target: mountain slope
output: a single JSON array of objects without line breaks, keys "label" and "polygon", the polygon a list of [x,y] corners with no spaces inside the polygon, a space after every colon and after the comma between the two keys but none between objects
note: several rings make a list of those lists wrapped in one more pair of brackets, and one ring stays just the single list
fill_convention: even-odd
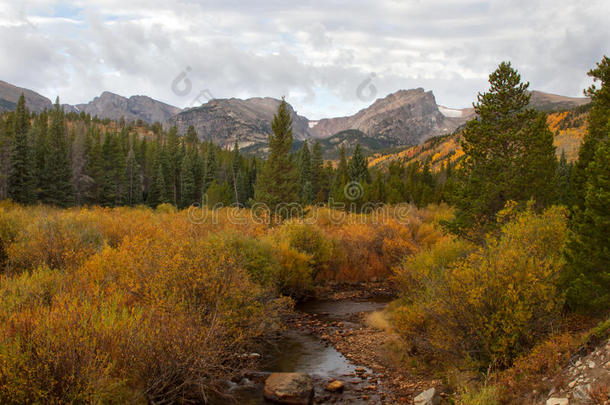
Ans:
[{"label": "mountain slope", "polygon": [[147,96],[136,95],[128,98],[106,91],[99,96],[94,98],[91,102],[74,106],[78,111],[82,111],[91,115],[109,119],[118,120],[123,117],[128,121],[136,121],[139,119],[151,124],[155,122],[166,123],[173,116],[181,111],[179,108],[164,103],[153,99]]},{"label": "mountain slope", "polygon": [[[281,100],[265,97],[266,98],[234,99],[213,99],[199,107],[186,110],[181,112],[169,120],[170,125],[176,125],[180,134],[184,134],[190,125],[193,125],[201,140],[210,140],[223,146],[232,146],[237,139],[241,147],[251,147],[257,145],[266,145],[271,129],[271,122]],[[293,139],[298,140],[303,140],[311,137],[307,118],[298,115],[290,105],[288,105],[293,121]]]},{"label": "mountain slope", "polygon": [[[413,146],[396,153],[378,154],[368,161],[370,167],[386,167],[390,162],[397,161],[407,164],[416,161],[429,160],[432,168],[437,170],[445,161],[456,162],[460,160],[464,154],[460,145],[461,139],[461,130],[451,134],[432,138],[422,144]],[[547,118],[547,124],[555,135],[554,142],[559,157],[564,150],[569,162],[577,159],[580,146],[587,129],[588,107],[585,105],[568,111],[550,113]]]},{"label": "mountain slope", "polygon": [[465,116],[447,116],[441,112],[431,91],[426,92],[421,88],[409,90],[401,90],[391,94],[384,98],[378,99],[370,106],[349,117],[332,118],[319,120],[312,128],[313,135],[320,138],[326,138],[345,130],[358,130],[372,137],[378,137],[387,139],[395,145],[411,145],[418,144],[434,136],[452,132],[459,126],[465,122]]},{"label": "mountain slope", "polygon": [[0,80],[0,112],[14,110],[22,91],[26,100],[26,105],[30,111],[39,112],[52,107],[52,102],[45,97],[31,90],[19,87]]},{"label": "mountain slope", "polygon": [[581,98],[563,96],[534,90],[531,93],[530,106],[538,110],[547,112],[568,110],[577,107],[582,106],[589,103],[591,99],[583,97]]}]

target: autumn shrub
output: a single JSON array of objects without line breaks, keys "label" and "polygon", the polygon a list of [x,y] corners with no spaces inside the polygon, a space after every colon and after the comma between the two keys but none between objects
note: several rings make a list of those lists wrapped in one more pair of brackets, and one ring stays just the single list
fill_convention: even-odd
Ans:
[{"label": "autumn shrub", "polygon": [[563,369],[582,342],[581,335],[570,332],[566,332],[553,335],[539,343],[530,351],[518,356],[512,366],[498,374],[496,384],[501,390],[503,402],[514,403],[523,402],[522,394],[534,391],[542,392],[551,388],[556,383],[551,377],[557,375]]},{"label": "autumn shrub", "polygon": [[12,242],[6,248],[9,271],[18,271],[34,268],[43,265],[53,268],[75,268],[87,258],[100,249],[103,244],[103,237],[94,226],[95,219],[76,210],[64,211],[39,209],[26,214],[28,219],[21,219],[20,229]]},{"label": "autumn shrub", "polygon": [[273,231],[273,239],[281,243],[286,243],[292,248],[300,252],[310,256],[311,276],[313,280],[320,272],[328,269],[332,266],[333,250],[333,243],[323,234],[319,228],[314,225],[296,221],[284,224],[279,228]]},{"label": "autumn shrub", "polygon": [[304,252],[299,251],[291,246],[287,241],[280,241],[273,246],[278,262],[278,269],[275,275],[275,284],[279,292],[294,298],[300,300],[309,296],[313,288],[313,275],[312,256]]},{"label": "autumn shrub", "polygon": [[[250,277],[247,265],[236,252],[234,239],[210,225],[203,231],[191,227],[184,213],[154,213],[149,210],[95,209],[51,211],[52,237],[45,233],[27,246],[25,237],[33,237],[33,230],[47,227],[48,218],[22,216],[20,212],[11,212],[17,222],[25,219],[10,248],[45,245],[59,252],[63,262],[49,261],[54,268],[42,267],[26,269],[36,263],[47,263],[42,253],[35,252],[20,261],[24,266],[20,272],[0,274],[0,403],[202,403],[219,394],[220,384],[243,366],[244,357],[240,355],[260,337],[277,327],[276,313],[284,301],[277,301],[264,283],[258,283]],[[82,247],[80,255],[67,255],[62,249],[74,249]],[[258,250],[260,258],[270,253],[266,246]],[[27,208],[24,213],[38,213],[39,208]],[[67,243],[67,247],[51,245],[50,241]],[[86,239],[87,232],[91,232],[96,238]],[[269,263],[276,263],[277,257],[272,255]],[[13,259],[21,257],[12,249]],[[105,238],[114,239],[112,244],[106,243]]]},{"label": "autumn shrub", "polygon": [[422,350],[447,358],[474,360],[484,367],[491,363],[500,366],[510,365],[513,359],[548,334],[557,323],[563,302],[557,282],[564,262],[561,253],[566,237],[565,209],[553,207],[540,214],[529,211],[519,214],[510,222],[504,225],[498,237],[488,236],[485,245],[471,252],[473,246],[454,240],[445,240],[438,246],[405,261],[397,271],[397,277],[405,289],[401,305],[397,305],[393,314],[394,326],[413,349]]},{"label": "autumn shrub", "polygon": [[252,281],[264,286],[268,286],[275,285],[279,268],[279,262],[273,245],[270,241],[263,239],[233,236],[231,240],[233,244],[235,254],[239,259]]}]

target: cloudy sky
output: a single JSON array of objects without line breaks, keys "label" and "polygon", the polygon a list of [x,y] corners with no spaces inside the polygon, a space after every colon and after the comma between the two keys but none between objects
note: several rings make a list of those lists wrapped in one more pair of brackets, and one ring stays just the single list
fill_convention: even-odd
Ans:
[{"label": "cloudy sky", "polygon": [[606,0],[566,0],[463,1],[445,0],[321,0],[295,2],[274,0],[178,0],[89,0],[66,2],[42,0],[3,0],[0,4],[0,79],[38,92],[52,99],[58,94],[63,102],[73,104],[87,102],[105,89],[125,96],[144,94],[180,107],[187,107],[209,98],[269,96],[286,97],[299,113],[311,119],[351,114],[370,104],[372,100],[397,90],[420,87],[433,91],[439,104],[459,108],[469,106],[478,92],[486,89],[487,76],[501,60],[511,60],[534,89],[578,97],[589,83],[586,73],[603,55],[610,53],[610,2]]}]

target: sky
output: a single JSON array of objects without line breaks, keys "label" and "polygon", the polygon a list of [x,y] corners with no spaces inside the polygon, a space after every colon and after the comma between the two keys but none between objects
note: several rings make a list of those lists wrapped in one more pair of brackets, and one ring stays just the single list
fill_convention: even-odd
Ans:
[{"label": "sky", "polygon": [[312,1],[246,0],[171,1],[165,0],[91,0],[66,2],[42,0],[3,0],[0,4],[0,79],[36,91],[53,100],[58,95],[62,103],[76,104],[88,102],[105,90],[125,96],[142,94],[182,108],[199,105],[211,98],[285,97],[298,113],[312,119],[350,115],[369,105],[376,99],[398,90],[422,87],[433,92],[439,104],[455,108],[469,107],[478,93],[488,88],[488,75],[502,60],[510,60],[533,89],[569,96],[582,96],[582,91],[592,83],[586,74],[604,55],[610,54],[610,0],[526,0],[498,1],[410,0],[316,0]]}]

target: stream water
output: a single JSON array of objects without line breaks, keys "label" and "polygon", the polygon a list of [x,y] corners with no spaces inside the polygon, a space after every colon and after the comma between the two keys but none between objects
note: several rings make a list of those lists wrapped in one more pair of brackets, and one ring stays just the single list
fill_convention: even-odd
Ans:
[{"label": "stream water", "polygon": [[[315,336],[299,330],[291,329],[285,331],[277,346],[273,348],[265,355],[261,372],[301,372],[309,374],[317,381],[327,381],[331,378],[345,380],[347,376],[354,376],[356,369],[361,365],[354,364],[332,347]],[[384,308],[388,302],[388,298],[383,297],[378,299],[331,301],[311,301],[298,305],[296,310],[333,321],[356,322],[358,313],[376,311]],[[270,404],[262,396],[261,385],[248,381],[242,382],[234,387],[240,404]],[[348,403],[365,403],[351,398]],[[365,368],[366,372],[371,371]]]}]

